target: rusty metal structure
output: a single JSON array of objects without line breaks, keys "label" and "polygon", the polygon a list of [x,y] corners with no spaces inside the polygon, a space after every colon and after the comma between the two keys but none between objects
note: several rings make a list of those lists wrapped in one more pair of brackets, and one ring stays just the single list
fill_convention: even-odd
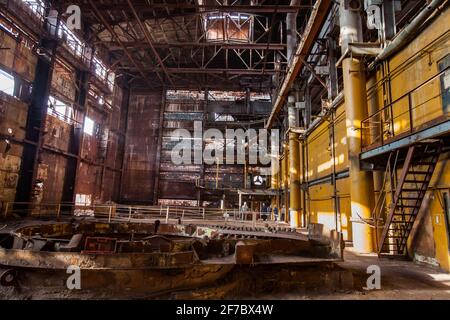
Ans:
[{"label": "rusty metal structure", "polygon": [[[273,279],[290,288],[296,284],[308,286],[353,283],[353,277],[335,265],[344,259],[345,241],[360,253],[376,253],[384,257],[434,255],[420,260],[437,261],[450,271],[450,258],[442,243],[450,239],[445,155],[449,150],[448,26],[442,27],[448,14],[448,0],[381,0],[377,1],[271,0],[7,0],[0,2],[0,293],[14,297],[21,287],[55,299],[50,292],[62,292],[69,297],[177,297],[197,288],[207,297],[237,297],[254,289],[253,267],[263,274],[277,271]],[[79,296],[60,286],[69,266],[79,265],[91,285]],[[431,198],[430,192],[438,192],[442,210],[437,219],[421,225]],[[264,146],[252,133],[266,130],[273,134]],[[228,131],[249,133],[241,142],[237,136],[228,137]],[[252,151],[261,157],[255,163],[249,160]],[[184,163],[174,162],[174,155],[184,157]],[[219,157],[233,152],[233,161]],[[424,250],[419,243],[422,236],[427,239]],[[270,162],[264,162],[261,155],[270,154]],[[204,160],[206,150],[215,161]],[[176,149],[187,144],[187,154]],[[36,284],[48,276],[45,287]],[[274,285],[262,280],[261,287]],[[313,282],[324,275],[327,280]]]},{"label": "rusty metal structure", "polygon": [[[298,267],[315,265],[316,272],[327,270],[333,262],[341,260],[343,247],[338,233],[324,234],[319,228],[309,234],[300,234],[293,230],[283,228],[255,227],[220,223],[215,225],[207,221],[200,222],[193,220],[188,224],[174,224],[133,218],[130,222],[75,221],[55,223],[30,222],[20,227],[3,229],[0,234],[0,282],[3,288],[19,287],[24,290],[38,294],[42,297],[57,298],[67,291],[65,284],[66,270],[72,266],[78,266],[87,277],[83,277],[83,294],[98,298],[108,292],[105,297],[140,298],[156,297],[211,286],[222,278],[235,275],[244,266],[260,267],[292,264]],[[225,290],[223,294],[231,297],[232,293]],[[44,285],[37,283],[45,277]],[[341,285],[344,290],[349,283]],[[73,298],[79,295],[70,293]]]}]

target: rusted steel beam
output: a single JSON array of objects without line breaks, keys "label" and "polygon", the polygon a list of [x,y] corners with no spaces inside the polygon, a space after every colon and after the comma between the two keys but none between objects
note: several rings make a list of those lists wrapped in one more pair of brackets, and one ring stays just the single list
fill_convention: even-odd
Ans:
[{"label": "rusted steel beam", "polygon": [[[268,34],[268,39],[266,45],[268,47],[270,43],[272,36],[273,30],[276,24],[276,14],[274,14],[272,17],[270,26]],[[266,67],[268,56],[268,52],[265,52],[263,60],[263,63],[262,74],[266,74]],[[276,13],[278,12],[277,8],[275,12]],[[279,0],[276,2],[279,3]]]},{"label": "rusted steel beam", "polygon": [[[198,68],[167,68],[169,73],[177,74],[224,74],[226,73],[230,75],[232,74],[237,75],[263,75],[261,69],[237,69],[215,68],[204,69]],[[276,70],[264,70],[265,75],[275,74]],[[143,69],[147,72],[157,72],[157,70],[153,69]]]},{"label": "rusted steel beam", "polygon": [[[168,9],[196,9],[232,13],[281,13],[279,14],[288,13],[294,13],[300,10],[308,10],[312,8],[312,5],[299,5],[295,6],[283,5],[215,5],[202,5],[182,3],[152,3],[154,4],[136,6],[136,9],[141,13],[153,13],[157,9],[167,10]],[[127,6],[118,4],[105,4],[98,7],[100,10],[117,11],[127,10]]]},{"label": "rusted steel beam", "polygon": [[153,204],[158,206],[159,190],[159,186],[161,167],[161,154],[163,137],[164,121],[164,117],[166,106],[166,91],[167,90],[163,89],[162,96],[162,101],[160,105],[159,124],[158,130],[159,130],[158,134],[158,138],[156,154],[155,165],[155,180],[154,187]]},{"label": "rusted steel beam", "polygon": [[324,23],[333,5],[333,1],[323,0],[318,0],[313,9],[302,39],[297,49],[280,91],[274,104],[272,112],[266,125],[267,129],[271,129],[277,115],[281,110],[288,95],[292,85],[299,74],[305,65],[303,62],[311,51],[315,40],[319,34]]},{"label": "rusted steel beam", "polygon": [[163,71],[171,85],[174,85],[173,81],[170,76],[169,72],[165,66],[164,63],[153,45],[152,40],[149,33],[147,28],[142,21],[139,16],[131,1],[132,0],[127,0],[127,2],[141,29],[145,37],[147,42],[156,58],[158,62],[160,67]]},{"label": "rusted steel beam", "polygon": [[115,38],[117,43],[122,47],[125,53],[134,66],[136,67],[143,78],[147,83],[149,86],[153,86],[152,85],[148,80],[146,76],[142,70],[143,70],[143,66],[139,63],[138,64],[129,51],[124,45],[109,23],[106,20],[95,4],[92,0],[88,0],[88,2],[98,18],[108,30],[113,38]]},{"label": "rusted steel beam", "polygon": [[[205,42],[170,42],[166,43],[153,43],[154,48],[187,47],[185,48],[194,47],[220,47],[230,49],[245,50],[243,49],[252,50],[283,50],[286,48],[286,44],[274,43],[252,43],[230,44],[223,43]],[[122,42],[126,47],[132,49],[148,48],[149,46],[147,44],[140,42]],[[107,46],[111,50],[122,50],[123,48],[116,42],[100,42]]]}]

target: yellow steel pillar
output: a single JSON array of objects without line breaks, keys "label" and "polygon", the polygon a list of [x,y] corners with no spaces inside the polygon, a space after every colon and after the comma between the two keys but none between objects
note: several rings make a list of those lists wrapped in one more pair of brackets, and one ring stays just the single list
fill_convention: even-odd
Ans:
[{"label": "yellow steel pillar", "polygon": [[[284,143],[284,156],[282,160],[282,173],[283,193],[284,197],[283,198],[283,205],[285,212],[284,217],[284,221],[287,222],[288,220],[289,197],[289,165],[289,156],[288,145]],[[281,211],[282,207],[280,210],[281,215]]]},{"label": "yellow steel pillar", "polygon": [[[271,204],[272,209],[276,207],[279,209],[279,200],[280,178],[280,174],[279,156],[280,152],[279,139],[279,134],[276,132],[272,132],[271,153],[271,189],[276,192],[276,196],[272,197]],[[273,209],[272,212],[272,217],[274,220],[273,213]]]},{"label": "yellow steel pillar", "polygon": [[299,138],[299,134],[290,132],[289,135],[289,162],[290,184],[290,200],[289,211],[291,222],[292,227],[300,227],[301,199],[300,176],[300,157]]},{"label": "yellow steel pillar", "polygon": [[[366,219],[370,219],[374,196],[373,177],[373,173],[361,171],[359,157],[361,150],[361,121],[367,117],[368,111],[366,85],[366,79],[363,62],[360,58],[348,57],[343,60],[343,73],[347,131],[347,141],[349,156],[351,187],[351,208],[353,224],[353,244],[356,251],[362,253],[369,253],[374,251],[374,245],[373,241],[374,235],[373,229],[362,221]],[[351,7],[352,2],[341,0],[340,13],[340,18],[342,49],[345,53],[351,42],[362,42],[362,27],[360,14],[357,9]]]},{"label": "yellow steel pillar", "polygon": [[[300,173],[299,171],[300,179],[300,185],[302,185],[306,182],[305,175],[305,166],[304,145],[304,141],[300,141],[299,144],[300,158]],[[302,218],[301,222],[302,226],[306,227],[307,226],[309,222],[307,220],[307,213],[305,203],[305,192],[302,188],[300,197],[301,205],[301,218]]]},{"label": "yellow steel pillar", "polygon": [[[290,223],[292,227],[300,227],[301,198],[300,171],[300,149],[299,134],[291,131],[289,134],[289,164],[290,186],[290,200],[289,209]],[[289,128],[293,129],[298,127],[299,120],[298,111],[295,107],[295,102],[296,100],[294,96],[289,96],[288,101]]]}]

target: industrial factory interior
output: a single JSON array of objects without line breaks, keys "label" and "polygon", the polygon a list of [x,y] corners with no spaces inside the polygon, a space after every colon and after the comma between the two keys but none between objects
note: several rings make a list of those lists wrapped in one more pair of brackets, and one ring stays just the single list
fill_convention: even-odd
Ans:
[{"label": "industrial factory interior", "polygon": [[186,301],[243,300],[450,300],[450,0],[0,0],[0,300],[133,300]]}]

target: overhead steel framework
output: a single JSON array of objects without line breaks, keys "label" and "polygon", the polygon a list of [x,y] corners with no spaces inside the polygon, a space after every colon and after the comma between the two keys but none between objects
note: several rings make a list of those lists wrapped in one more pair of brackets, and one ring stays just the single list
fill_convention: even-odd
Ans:
[{"label": "overhead steel framework", "polygon": [[[132,1],[128,0],[112,1],[75,0],[71,1],[52,1],[52,7],[62,8],[70,4],[79,5],[83,14],[84,34],[89,36],[86,41],[108,57],[114,70],[125,73],[142,86],[184,88],[216,87],[219,82],[226,88],[250,87],[254,90],[268,90],[273,86],[272,77],[275,73],[282,79],[287,65],[286,26],[286,15],[293,14],[306,21],[316,6],[313,1],[298,1],[295,6],[286,0],[260,1],[242,1],[226,2],[222,5],[216,1],[173,0],[169,1]],[[180,76],[188,73],[190,77]]]}]

